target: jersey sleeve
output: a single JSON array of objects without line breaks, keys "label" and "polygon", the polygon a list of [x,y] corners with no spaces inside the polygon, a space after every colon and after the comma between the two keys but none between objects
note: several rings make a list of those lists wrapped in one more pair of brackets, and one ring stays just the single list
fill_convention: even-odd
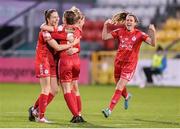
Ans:
[{"label": "jersey sleeve", "polygon": [[120,29],[115,29],[117,30],[114,30],[110,32],[113,37],[113,38],[117,38],[118,36],[118,32],[119,34]]},{"label": "jersey sleeve", "polygon": [[75,38],[81,38],[82,36],[81,37],[82,33],[78,28],[77,31],[76,29],[74,33],[73,33]]},{"label": "jersey sleeve", "polygon": [[66,40],[67,38],[67,33],[65,32],[53,32],[52,34],[51,32],[51,37],[56,40]]},{"label": "jersey sleeve", "polygon": [[149,37],[146,33],[142,32],[141,32],[142,40],[143,41],[147,41],[145,40]]},{"label": "jersey sleeve", "polygon": [[42,34],[43,38],[45,42],[51,40],[52,39],[51,34],[47,31],[43,31]]}]

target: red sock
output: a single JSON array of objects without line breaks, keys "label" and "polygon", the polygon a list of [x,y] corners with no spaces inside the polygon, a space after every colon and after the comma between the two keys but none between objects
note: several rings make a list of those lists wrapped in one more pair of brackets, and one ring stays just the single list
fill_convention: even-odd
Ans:
[{"label": "red sock", "polygon": [[[47,103],[47,105],[51,102],[54,97],[54,95],[50,93],[49,92]],[[34,109],[38,108],[39,104],[39,98],[38,98],[35,103],[34,105]]]},{"label": "red sock", "polygon": [[121,92],[122,93],[120,90],[116,90],[111,100],[109,107],[110,110],[112,111],[115,106],[119,100],[121,96]]},{"label": "red sock", "polygon": [[34,105],[34,109],[38,108],[39,104],[39,100],[40,96],[39,96]]},{"label": "red sock", "polygon": [[78,109],[78,113],[80,114],[82,109],[81,98],[80,96],[76,96],[77,105]]},{"label": "red sock", "polygon": [[46,110],[47,105],[48,95],[42,94],[41,94],[39,98],[39,117],[40,119],[44,117],[44,114]]},{"label": "red sock", "polygon": [[53,100],[54,96],[52,93],[49,93],[47,103],[47,105]]},{"label": "red sock", "polygon": [[73,98],[71,93],[68,93],[64,94],[64,97],[66,102],[69,109],[73,115],[74,116],[78,116],[78,113],[77,108],[75,104],[75,102]]},{"label": "red sock", "polygon": [[126,99],[128,94],[126,86],[125,86],[122,92],[122,96]]},{"label": "red sock", "polygon": [[71,90],[72,98],[73,96],[73,100],[75,103],[75,105],[78,109],[77,105],[77,102],[75,93]]}]

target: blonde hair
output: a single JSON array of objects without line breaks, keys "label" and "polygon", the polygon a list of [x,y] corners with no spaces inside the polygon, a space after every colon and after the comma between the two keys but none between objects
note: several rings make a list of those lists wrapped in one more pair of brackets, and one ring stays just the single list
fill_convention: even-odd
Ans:
[{"label": "blonde hair", "polygon": [[84,17],[84,16],[80,10],[80,9],[75,6],[72,6],[69,10],[73,11],[75,14],[78,20],[79,19],[83,19]]},{"label": "blonde hair", "polygon": [[113,16],[111,19],[113,24],[124,24],[124,23],[126,19],[126,17],[129,13],[130,12],[122,11],[124,12],[119,12],[114,15]]}]

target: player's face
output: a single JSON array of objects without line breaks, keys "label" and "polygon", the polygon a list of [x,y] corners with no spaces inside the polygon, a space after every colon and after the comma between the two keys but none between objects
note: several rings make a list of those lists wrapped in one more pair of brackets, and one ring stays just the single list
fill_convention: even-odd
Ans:
[{"label": "player's face", "polygon": [[52,26],[58,26],[59,20],[59,16],[57,12],[53,12],[52,14],[51,12],[51,15],[49,19],[48,20],[49,24]]},{"label": "player's face", "polygon": [[136,24],[135,20],[133,16],[127,16],[126,19],[125,23],[126,27],[129,31],[131,31],[135,28]]}]

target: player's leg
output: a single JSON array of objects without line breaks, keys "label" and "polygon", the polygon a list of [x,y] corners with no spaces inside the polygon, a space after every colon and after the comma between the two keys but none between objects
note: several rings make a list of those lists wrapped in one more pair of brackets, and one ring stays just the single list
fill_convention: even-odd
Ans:
[{"label": "player's leg", "polygon": [[[79,111],[76,98],[76,89],[72,80],[71,87],[71,93],[76,107],[78,111],[79,114]],[[77,118],[73,116],[71,120],[69,121],[72,122]]]},{"label": "player's leg", "polygon": [[50,58],[50,63],[51,61],[50,66],[50,76],[51,74],[50,82],[50,86],[51,86],[49,95],[48,96],[48,103],[46,104],[48,104],[52,101],[54,97],[58,92],[59,89],[57,77],[58,77],[57,73],[58,75],[58,58],[53,57],[55,58]]},{"label": "player's leg", "polygon": [[127,110],[129,106],[129,100],[130,100],[132,96],[130,92],[129,94],[126,90],[125,92],[126,88],[126,86],[125,86],[122,92],[122,96],[124,97],[124,109],[126,109]]},{"label": "player's leg", "polygon": [[39,116],[38,111],[39,113],[39,105],[41,102],[41,111],[43,111],[44,110],[42,106],[42,103],[46,101],[46,97],[49,93],[50,83],[50,66],[48,60],[45,58],[43,58],[40,62],[36,62],[35,66],[36,78],[37,76],[40,80],[41,89],[41,93],[38,98],[34,105],[35,106],[30,107],[29,110],[29,120],[31,121],[35,121],[35,117],[38,117]]},{"label": "player's leg", "polygon": [[[37,118],[38,116],[37,121],[38,122],[44,123],[48,123],[50,122],[46,119],[45,118],[44,116],[46,109],[47,104],[48,96],[50,89],[50,77],[42,77],[44,78],[40,78],[41,92],[41,93],[39,97],[37,102],[40,103],[37,105],[39,105],[37,109],[34,109],[33,106],[29,112],[33,117],[34,118],[33,121],[35,120],[35,116],[34,116],[35,114]],[[38,113],[37,111],[38,108]],[[29,117],[30,119],[30,116]]]},{"label": "player's leg", "polygon": [[129,103],[128,103],[132,96],[131,93],[128,92],[126,86],[124,86],[124,89],[122,91],[122,95],[124,98],[124,109],[126,109],[127,110],[129,106]]},{"label": "player's leg", "polygon": [[59,88],[57,81],[57,77],[51,77],[50,80],[50,93],[49,91],[47,106],[54,98],[55,95],[56,97],[57,92],[58,94]]},{"label": "player's leg", "polygon": [[[77,122],[77,123],[82,122],[86,122],[83,118],[81,114],[82,108],[81,96],[80,95],[79,87],[78,83],[80,71],[80,59],[78,55],[79,54],[74,54],[72,60],[73,65],[72,72],[72,81],[73,79],[72,84],[72,90],[71,92],[76,103],[75,103],[78,110],[78,114],[79,116]],[[72,117],[71,122],[73,122],[76,120],[73,118]]]},{"label": "player's leg", "polygon": [[72,93],[77,104],[77,108],[78,108],[79,115],[81,115],[82,106],[81,102],[81,98],[79,88],[78,82],[80,71],[80,60],[78,55],[76,54],[77,55],[73,55],[73,59],[72,63],[73,61],[72,76],[72,81],[73,79],[72,84]]},{"label": "player's leg", "polygon": [[45,119],[44,115],[45,117],[45,113],[47,105],[48,97],[50,89],[50,77],[43,77],[45,78],[40,78],[41,92],[39,99],[39,112],[37,121],[40,122],[47,123],[49,122]]},{"label": "player's leg", "polygon": [[[50,91],[48,95],[47,105],[52,101],[54,97],[58,92],[59,87],[58,87],[56,71],[56,64],[55,66],[54,62],[51,63],[54,63],[50,65],[50,77],[51,75],[50,80]],[[39,105],[39,97],[41,96],[39,96],[34,105],[35,106],[33,106],[29,108],[29,112],[32,114],[30,118],[35,119],[35,117],[38,117],[39,111],[39,107],[38,109]]]},{"label": "player's leg", "polygon": [[[124,109],[128,109],[128,101],[132,96],[130,93],[129,94],[125,85],[124,88],[122,92],[122,95],[125,101],[124,102]],[[115,80],[116,84],[118,83],[120,76],[121,75],[116,74],[118,75],[114,75]]]},{"label": "player's leg", "polygon": [[[126,66],[122,69],[121,76],[121,77],[129,81],[131,80],[134,74],[135,70],[134,70],[136,65],[133,64],[135,63],[123,63],[123,66]],[[130,99],[132,96],[130,93],[129,94],[125,85],[124,88],[122,92],[122,96],[123,96],[125,101],[124,102],[124,109],[126,109],[127,110],[129,105],[130,104],[128,104]]]},{"label": "player's leg", "polygon": [[128,80],[121,78],[120,78],[116,86],[115,91],[113,95],[108,108],[102,111],[102,112],[106,118],[109,117],[109,116],[118,102],[121,96],[122,96],[122,92],[125,86],[128,82]]},{"label": "player's leg", "polygon": [[[86,122],[82,116],[81,113],[82,109],[82,105],[80,93],[78,84],[78,80],[73,80],[72,83],[72,90],[71,91],[73,95],[75,102],[76,100],[76,105],[77,107],[80,120],[80,122]],[[74,120],[74,118],[72,118],[71,122],[75,121]]]},{"label": "player's leg", "polygon": [[78,116],[78,111],[76,106],[75,103],[74,99],[71,93],[71,82],[61,82],[62,88],[63,88],[64,98],[69,109],[73,115],[74,117]]},{"label": "player's leg", "polygon": [[64,58],[66,59],[61,58],[61,60],[60,60],[58,65],[59,71],[58,70],[59,77],[63,91],[64,95],[64,98],[69,109],[73,115],[74,117],[78,116],[78,112],[77,107],[75,104],[75,101],[71,92],[72,74],[72,61],[70,57],[68,58]]},{"label": "player's leg", "polygon": [[[126,86],[125,86],[122,92],[122,97],[123,95],[124,99],[127,99],[128,97],[128,92]],[[115,79],[116,85],[118,82],[120,77],[116,78]]]},{"label": "player's leg", "polygon": [[81,99],[78,85],[78,80],[73,80],[72,83],[72,88],[71,93],[72,93],[77,105],[77,110],[78,108],[79,115],[81,115],[81,108],[82,110]]}]

